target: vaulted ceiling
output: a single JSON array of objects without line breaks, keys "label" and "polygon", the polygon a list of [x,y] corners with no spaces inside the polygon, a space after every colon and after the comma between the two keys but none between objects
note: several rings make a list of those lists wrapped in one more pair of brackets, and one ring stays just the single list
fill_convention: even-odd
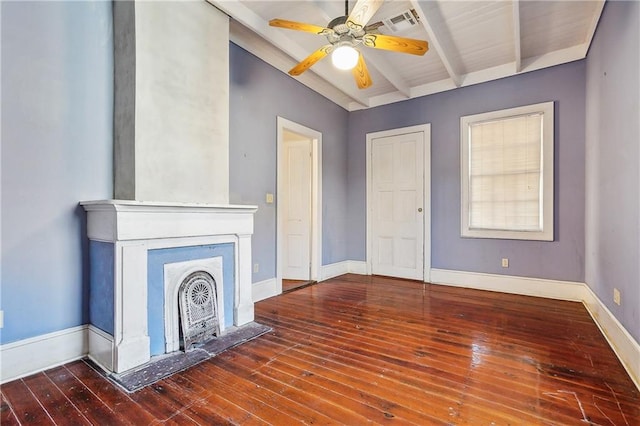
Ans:
[{"label": "vaulted ceiling", "polygon": [[[429,41],[429,49],[424,57],[358,46],[365,58],[374,85],[366,89],[358,89],[351,72],[335,69],[329,59],[321,60],[296,79],[349,111],[381,105],[489,81],[585,58],[604,5],[604,0],[543,1],[456,1],[386,0],[370,20],[369,24],[380,23],[379,33]],[[230,16],[230,40],[277,68],[286,72],[328,41],[323,35],[272,27],[268,24],[271,19],[278,18],[326,27],[333,18],[345,15],[345,2],[341,0],[297,0],[293,1],[241,0],[208,0]],[[405,11],[419,18],[414,26],[400,17]],[[357,2],[350,0],[349,9]]]}]

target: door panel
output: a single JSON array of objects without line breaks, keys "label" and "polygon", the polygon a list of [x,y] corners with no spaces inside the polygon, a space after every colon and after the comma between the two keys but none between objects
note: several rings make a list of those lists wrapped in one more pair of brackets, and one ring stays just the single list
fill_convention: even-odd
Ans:
[{"label": "door panel", "polygon": [[424,132],[411,133],[377,138],[372,139],[371,152],[371,177],[372,211],[370,217],[373,218],[371,227],[372,273],[376,274],[423,280],[424,226],[423,210],[424,204]]},{"label": "door panel", "polygon": [[286,169],[284,185],[285,191],[283,203],[286,214],[284,225],[283,278],[306,280],[310,279],[311,215],[311,140],[307,139],[285,140],[284,149],[284,156]]}]

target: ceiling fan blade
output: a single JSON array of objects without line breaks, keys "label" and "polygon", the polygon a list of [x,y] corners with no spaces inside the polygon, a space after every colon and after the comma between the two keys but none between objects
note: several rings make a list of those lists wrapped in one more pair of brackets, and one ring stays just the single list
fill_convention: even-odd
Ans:
[{"label": "ceiling fan blade", "polygon": [[301,74],[327,55],[332,50],[333,46],[330,44],[323,46],[314,52],[302,61],[289,71],[289,75],[297,76]]},{"label": "ceiling fan blade", "polygon": [[352,69],[352,73],[356,81],[357,85],[359,89],[364,89],[370,87],[372,84],[372,80],[369,73],[362,53],[359,53],[359,57],[357,65]]},{"label": "ceiling fan blade", "polygon": [[384,0],[358,0],[348,17],[346,23],[349,28],[357,30],[362,29],[369,21],[380,7]]},{"label": "ceiling fan blade", "polygon": [[306,32],[317,34],[324,34],[328,32],[334,32],[330,29],[315,25],[280,19],[273,19],[269,21],[269,26],[277,27],[294,30]]},{"label": "ceiling fan blade", "polygon": [[427,41],[380,34],[365,34],[362,39],[365,46],[375,48],[417,55],[424,55],[428,49],[428,43]]}]

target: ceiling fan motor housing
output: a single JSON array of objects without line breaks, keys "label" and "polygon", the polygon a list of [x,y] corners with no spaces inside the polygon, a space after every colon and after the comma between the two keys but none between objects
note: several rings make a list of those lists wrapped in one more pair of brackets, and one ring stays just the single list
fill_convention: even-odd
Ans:
[{"label": "ceiling fan motor housing", "polygon": [[361,37],[365,35],[365,30],[361,28],[356,30],[349,27],[346,23],[348,16],[341,16],[332,20],[327,27],[333,31],[326,34],[327,39],[331,44],[335,44],[343,42],[350,42],[355,45],[357,41],[361,41]]}]

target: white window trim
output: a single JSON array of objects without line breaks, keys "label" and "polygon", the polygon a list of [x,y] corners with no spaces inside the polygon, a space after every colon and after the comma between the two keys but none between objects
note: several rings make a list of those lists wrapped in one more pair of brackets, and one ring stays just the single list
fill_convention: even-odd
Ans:
[{"label": "white window trim", "polygon": [[[554,102],[547,102],[537,104],[460,117],[461,177],[461,233],[462,237],[551,241],[554,239],[554,107]],[[469,229],[469,126],[475,123],[540,112],[543,113],[542,172],[543,183],[542,208],[542,231],[516,231],[485,229]]]}]

